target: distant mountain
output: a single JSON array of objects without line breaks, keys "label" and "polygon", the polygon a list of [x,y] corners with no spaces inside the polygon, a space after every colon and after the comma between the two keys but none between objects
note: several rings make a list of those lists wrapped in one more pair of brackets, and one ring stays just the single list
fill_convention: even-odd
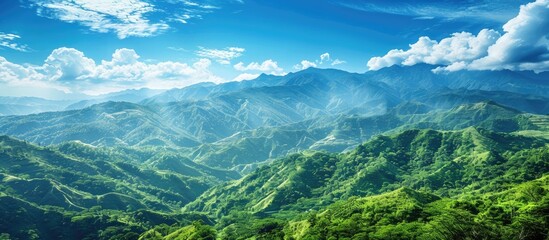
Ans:
[{"label": "distant mountain", "polygon": [[40,98],[30,97],[0,97],[0,116],[11,115],[25,115],[38,113],[42,112],[59,111],[64,109],[65,107],[74,102],[68,100],[64,101],[60,100],[49,100]]},{"label": "distant mountain", "polygon": [[[326,150],[336,152],[348,150],[376,135],[387,131],[414,128],[429,128],[447,130],[478,126],[497,131],[539,131],[527,113],[541,114],[535,119],[545,121],[542,115],[549,112],[548,84],[543,79],[545,75],[499,71],[463,72],[447,74],[433,74],[427,66],[419,65],[409,68],[395,67],[360,74],[328,69],[309,69],[284,76],[273,76],[263,75],[254,80],[221,84],[203,83],[180,89],[173,89],[146,99],[144,97],[157,92],[148,89],[134,90],[108,95],[108,98],[123,99],[140,103],[106,102],[77,110],[33,115],[0,117],[0,133],[10,135],[40,144],[56,144],[66,141],[77,140],[97,146],[167,146],[180,149],[184,154],[195,161],[217,167],[230,168],[247,171],[268,160],[306,149]],[[484,108],[467,111],[458,111],[454,109],[466,106],[473,106],[478,103],[490,103]],[[86,102],[83,107],[93,102]]]},{"label": "distant mountain", "polygon": [[500,91],[531,95],[535,95],[545,97],[549,97],[549,80],[549,72],[544,72],[537,74],[530,72],[517,72],[505,70],[499,71],[461,71],[436,74],[432,72],[433,66],[425,64],[418,64],[413,66],[394,66],[375,71],[366,72],[363,77],[383,82],[399,90],[402,95],[409,95],[418,90],[428,90],[433,91],[447,89],[459,89],[489,91]]},{"label": "distant mountain", "polygon": [[51,100],[33,97],[0,97],[0,116],[15,115],[24,115],[48,112],[82,109],[92,105],[112,101],[122,101],[134,103],[137,103],[145,99],[164,92],[164,90],[155,90],[143,88],[143,89],[134,90],[132,89],[93,97],[89,96],[82,96],[78,99],[86,98],[83,100]]},{"label": "distant mountain", "polygon": [[272,76],[263,74],[254,80],[248,80],[237,82],[229,82],[221,84],[216,84],[208,82],[200,83],[179,89],[172,89],[144,100],[142,104],[162,103],[188,101],[195,101],[204,100],[214,96],[238,91],[249,88],[254,88],[268,86],[275,86],[281,84],[278,82],[282,81],[282,77]]},{"label": "distant mountain", "polygon": [[472,104],[460,105],[451,109],[434,111],[422,104],[407,102],[389,110],[386,114],[375,116],[353,116],[345,115],[333,118],[321,118],[309,121],[277,127],[263,128],[248,131],[244,131],[214,143],[202,145],[189,151],[185,151],[188,156],[196,161],[207,165],[225,168],[233,167],[242,172],[247,172],[258,165],[285,155],[310,149],[317,150],[326,150],[332,152],[339,152],[349,150],[377,135],[386,132],[397,132],[408,129],[424,129],[457,130],[477,126],[494,131],[528,134],[538,133],[538,135],[548,131],[549,116],[526,114],[511,108],[489,101]]},{"label": "distant mountain", "polygon": [[[279,126],[322,116],[350,112],[364,114],[376,114],[397,103],[398,99],[382,86],[378,86],[369,80],[365,82],[351,77],[347,78],[327,79],[322,75],[304,72],[283,78],[285,85],[272,87],[246,88],[240,91],[213,96],[207,100],[174,102],[162,104],[155,103],[144,105],[111,102],[93,106],[85,109],[54,113],[46,113],[33,116],[0,118],[0,132],[44,144],[58,143],[69,140],[80,140],[89,144],[114,143],[119,142],[130,145],[142,144],[171,144],[178,146],[191,146],[199,142],[213,142],[230,136],[241,131],[254,129],[260,127]],[[142,137],[134,138],[135,133]],[[345,76],[344,72],[337,73]]]},{"label": "distant mountain", "polygon": [[96,96],[89,99],[78,101],[68,106],[63,110],[72,110],[81,109],[97,104],[111,101],[118,102],[124,102],[137,103],[143,100],[156,95],[164,92],[166,90],[157,90],[151,89],[144,88],[140,89],[132,89],[119,92],[112,93]]},{"label": "distant mountain", "polygon": [[76,140],[95,145],[139,145],[196,146],[198,143],[196,139],[180,129],[168,125],[157,112],[148,107],[124,102],[108,102],[80,110],[74,110],[62,112],[55,112],[24,116],[12,116],[0,118],[1,133],[21,138],[41,144],[55,144],[67,141]]}]

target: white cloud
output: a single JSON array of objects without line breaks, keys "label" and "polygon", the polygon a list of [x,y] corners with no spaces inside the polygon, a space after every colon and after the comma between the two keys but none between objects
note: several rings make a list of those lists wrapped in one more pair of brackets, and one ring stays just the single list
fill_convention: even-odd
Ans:
[{"label": "white cloud", "polygon": [[247,80],[251,80],[255,79],[260,76],[260,74],[244,73],[243,73],[239,75],[232,80],[235,81],[240,81]]},{"label": "white cloud", "polygon": [[231,60],[240,57],[245,52],[244,48],[235,47],[231,47],[223,49],[208,49],[203,47],[199,47],[199,50],[195,52],[198,56],[215,60],[219,63],[222,64],[226,64],[224,65],[230,64]]},{"label": "white cloud", "polygon": [[331,61],[330,54],[328,53],[323,53],[325,54],[321,54],[320,57],[320,64],[324,64],[322,63],[327,62]]},{"label": "white cloud", "polygon": [[273,59],[268,59],[261,63],[255,62],[250,63],[246,65],[242,62],[237,63],[233,66],[235,70],[240,71],[246,73],[242,73],[233,79],[234,81],[251,80],[257,78],[261,74],[259,73],[264,73],[278,76],[282,76],[287,74],[283,68],[279,67],[277,62],[272,60]]},{"label": "white cloud", "polygon": [[472,69],[480,69],[497,70],[501,69],[520,70],[549,71],[549,0],[538,0],[538,1],[522,6],[518,15],[506,23],[503,27],[505,34],[493,45],[488,50],[488,55],[481,59],[476,60],[468,66]]},{"label": "white cloud", "polygon": [[499,33],[493,30],[483,29],[476,36],[468,32],[455,33],[450,37],[442,40],[438,42],[427,37],[420,37],[416,43],[410,45],[410,49],[406,50],[395,49],[390,51],[383,57],[375,57],[371,59],[367,63],[369,70],[378,70],[385,67],[389,67],[395,65],[402,65],[409,66],[421,63],[426,63],[436,65],[447,65],[461,61],[471,61],[485,55],[488,48],[500,37]]},{"label": "white cloud", "polygon": [[83,78],[85,78],[94,73],[96,66],[95,62],[91,59],[84,56],[84,53],[75,49],[62,47],[54,50],[46,59],[43,68],[51,78],[60,81],[71,81]]},{"label": "white cloud", "polygon": [[311,67],[317,67],[317,64],[313,62],[311,62],[307,60],[302,60],[300,63],[295,65],[294,68],[298,70],[304,70]]},{"label": "white cloud", "polygon": [[302,60],[299,64],[294,65],[294,69],[301,70],[303,70],[312,67],[318,67],[327,64],[331,64],[329,65],[334,66],[347,63],[345,61],[338,59],[332,59],[330,53],[326,52],[326,53],[321,54],[318,59],[313,62],[313,61],[306,60]]},{"label": "white cloud", "polygon": [[18,86],[25,86],[31,91],[40,87],[40,89],[53,89],[66,92],[75,93],[98,94],[132,88],[140,88],[145,87],[157,89],[165,89],[188,86],[195,83],[207,81],[219,83],[225,81],[208,70],[212,62],[208,59],[201,59],[190,65],[186,63],[168,61],[151,64],[139,61],[139,56],[133,49],[119,49],[114,52],[110,60],[104,60],[98,65],[91,59],[86,57],[82,52],[72,48],[61,48],[53,50],[41,66],[25,64],[21,65],[10,62],[0,56],[0,86],[6,89]]},{"label": "white cloud", "polygon": [[140,37],[146,37],[155,35],[169,28],[167,24],[163,22],[152,23],[144,16],[155,11],[154,5],[140,0],[108,0],[104,1],[86,0],[48,0],[44,1],[32,0],[33,1],[39,15],[50,18],[72,23],[78,23],[89,28],[90,30],[103,33],[108,32],[115,32],[119,38],[123,39],[131,36]]},{"label": "white cloud", "polygon": [[394,65],[410,66],[420,63],[424,63],[442,66],[432,70],[436,72],[467,70],[499,70],[503,69],[514,70],[531,70],[537,72],[549,71],[549,0],[536,0],[538,1],[521,6],[519,14],[503,26],[504,34],[500,35],[496,30],[483,29],[477,36],[467,32],[457,33],[438,42],[427,37],[420,37],[418,42],[410,45],[410,49],[406,50],[395,49],[388,52],[385,56],[371,58],[367,63],[369,70],[376,70]]},{"label": "white cloud", "polygon": [[[187,23],[192,19],[200,19],[204,15],[212,12],[220,7],[198,1],[176,0],[159,1],[139,0],[28,0],[30,6],[36,9],[37,15],[66,22],[79,24],[86,27],[90,30],[95,32],[106,33],[111,32],[116,33],[119,38],[123,39],[129,37],[145,37],[154,36],[166,31],[172,22],[180,24]],[[234,3],[242,4],[239,1],[223,2],[223,4]]]},{"label": "white cloud", "polygon": [[28,46],[17,43],[14,41],[21,38],[20,36],[15,34],[9,33],[0,32],[0,47],[4,47],[23,52],[27,52],[30,50]]},{"label": "white cloud", "polygon": [[239,71],[257,71],[274,75],[285,75],[284,69],[280,67],[279,67],[277,62],[270,59],[269,59],[262,62],[264,63],[253,62],[247,65],[246,65],[242,62],[237,63],[239,64],[234,65],[234,68]]},{"label": "white cloud", "polygon": [[331,64],[332,66],[341,65],[339,64],[344,64],[347,62],[339,59],[335,59]]},{"label": "white cloud", "polygon": [[45,79],[44,74],[40,73],[33,67],[27,67],[20,65],[12,63],[7,60],[3,57],[0,57],[0,82],[8,82],[25,81],[23,82],[35,81]]}]

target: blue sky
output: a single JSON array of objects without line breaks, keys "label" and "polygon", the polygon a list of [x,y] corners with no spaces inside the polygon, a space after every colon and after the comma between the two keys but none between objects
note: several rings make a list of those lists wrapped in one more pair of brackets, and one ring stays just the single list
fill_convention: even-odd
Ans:
[{"label": "blue sky", "polygon": [[[549,9],[547,0],[537,0],[531,10],[519,13],[520,6],[530,3],[522,0],[482,1],[435,1],[327,0],[279,1],[257,0],[117,0],[98,1],[94,0],[10,0],[0,2],[0,95],[30,95],[53,98],[82,94],[99,94],[131,88],[163,88],[182,87],[202,81],[221,82],[254,78],[261,73],[281,75],[308,67],[336,68],[354,72],[364,72],[394,65],[411,65],[419,63],[442,65],[436,71],[503,69],[545,71],[546,67],[547,44],[529,40],[540,51],[533,51],[531,56],[538,59],[527,63],[504,62],[496,63],[488,48],[502,49],[500,39],[516,40],[522,33],[507,26],[511,19],[532,24],[529,31],[540,39],[547,39],[547,28],[540,32],[540,25],[549,21],[533,22],[528,16],[536,15],[546,20],[544,7]],[[447,50],[465,42],[467,51]],[[447,57],[429,55],[431,51]],[[505,56],[511,60],[517,57]],[[515,49],[508,49],[512,54]]]}]

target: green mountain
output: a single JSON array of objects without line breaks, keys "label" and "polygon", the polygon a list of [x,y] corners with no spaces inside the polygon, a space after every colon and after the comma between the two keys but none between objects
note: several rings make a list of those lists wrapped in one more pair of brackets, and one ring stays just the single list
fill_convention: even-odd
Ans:
[{"label": "green mountain", "polygon": [[431,192],[440,196],[454,196],[467,192],[484,192],[495,191],[508,184],[526,181],[541,177],[549,170],[546,160],[549,153],[548,140],[494,132],[477,128],[468,128],[460,131],[409,130],[395,135],[377,137],[346,154],[331,154],[320,152],[314,152],[297,154],[275,161],[270,165],[261,167],[252,173],[237,181],[214,187],[190,204],[185,206],[185,210],[206,212],[215,216],[225,215],[234,209],[257,213],[269,213],[282,210],[294,210],[303,211],[326,205],[338,199],[382,193],[404,186]]},{"label": "green mountain", "polygon": [[137,239],[140,233],[146,232],[148,229],[167,224],[175,226],[180,225],[184,226],[195,221],[199,221],[213,224],[210,220],[202,215],[188,214],[162,213],[143,209],[134,211],[105,210],[100,208],[91,208],[80,212],[70,211],[65,211],[58,208],[46,206],[38,206],[21,199],[9,196],[0,195],[0,214],[2,217],[0,220],[0,238],[5,239],[127,239]]},{"label": "green mountain", "polygon": [[[41,239],[55,239],[59,238],[80,239],[84,236],[90,236],[95,240],[103,230],[112,227],[114,231],[144,232],[146,225],[150,227],[163,223],[189,223],[195,219],[210,220],[198,215],[182,215],[177,213],[182,206],[196,198],[210,187],[224,181],[239,178],[237,173],[214,169],[198,164],[169,151],[159,155],[160,151],[143,149],[99,148],[77,142],[67,143],[58,146],[42,147],[4,136],[0,140],[0,207],[2,216],[8,216],[0,226],[7,226],[9,221],[17,223],[17,228],[0,228],[0,232],[8,233],[13,237],[26,240],[35,234]],[[80,229],[66,229],[69,225]]]},{"label": "green mountain", "polygon": [[[477,126],[496,131],[539,131],[524,113],[545,114],[549,109],[549,99],[545,91],[548,87],[541,75],[519,74],[508,74],[504,72],[470,72],[446,75],[434,74],[425,66],[419,65],[405,70],[399,67],[388,68],[381,71],[359,74],[327,69],[310,69],[281,77],[264,75],[255,80],[220,84],[205,83],[168,91],[142,101],[138,104],[122,102],[108,102],[77,110],[21,116],[0,117],[0,133],[44,145],[55,144],[76,140],[97,146],[166,146],[178,150],[194,161],[217,167],[245,172],[267,162],[284,155],[309,149],[324,150],[335,152],[348,151],[377,134],[396,129],[417,128],[450,129],[461,129],[470,126]],[[150,91],[145,89],[121,93],[110,97],[134,101],[144,98]],[[501,78],[502,86],[493,84],[496,77]],[[490,80],[478,81],[479,77]],[[544,133],[532,132],[538,136]],[[478,108],[468,110],[458,108]]]},{"label": "green mountain", "polygon": [[311,213],[303,219],[289,221],[278,231],[282,230],[285,236],[295,239],[340,239],[344,238],[355,239],[515,239],[519,236],[525,239],[542,239],[547,236],[549,224],[547,213],[549,209],[548,194],[549,186],[548,177],[522,184],[505,191],[478,196],[465,195],[457,199],[441,199],[437,196],[404,188],[376,196],[359,198],[355,197],[336,203],[320,211]]},{"label": "green mountain", "polygon": [[546,116],[527,114],[493,102],[489,101],[462,105],[446,110],[432,110],[424,104],[413,102],[405,102],[391,109],[383,115],[371,116],[361,116],[345,115],[337,117],[321,118],[278,127],[267,127],[241,132],[217,142],[204,144],[185,153],[190,158],[210,166],[225,168],[233,168],[242,172],[246,172],[260,165],[289,154],[307,150],[326,150],[332,152],[348,151],[377,135],[388,131],[396,133],[406,129],[419,129],[458,130],[473,126],[477,126],[494,131],[536,134],[541,137],[549,129],[545,125],[549,120]]},{"label": "green mountain", "polygon": [[[187,175],[128,162],[123,159],[116,161],[116,154],[111,154],[111,159],[103,160],[96,154],[66,154],[52,148],[43,148],[7,137],[0,137],[0,143],[2,191],[35,204],[61,207],[67,210],[79,210],[88,209],[96,206],[106,209],[124,210],[129,209],[151,209],[163,211],[172,211],[193,200],[209,187],[223,180],[236,178],[234,174],[223,172],[194,164],[194,168],[188,167]],[[186,167],[183,163],[188,160],[183,159],[180,172]],[[87,148],[79,152],[93,151],[93,149]],[[79,148],[78,144],[72,144],[71,148]],[[61,147],[66,152],[69,147],[65,145]]]},{"label": "green mountain", "polygon": [[[205,83],[159,93],[145,89],[125,92],[77,103],[67,111],[0,117],[0,138],[0,239],[517,239],[546,239],[548,232],[549,115],[549,85],[545,80],[548,75],[523,72],[487,71],[434,74],[431,66],[418,65],[410,68],[394,67],[361,74],[334,70],[313,68],[283,76],[262,75],[256,80],[219,84]],[[102,102],[109,99],[125,100],[130,102]]]}]

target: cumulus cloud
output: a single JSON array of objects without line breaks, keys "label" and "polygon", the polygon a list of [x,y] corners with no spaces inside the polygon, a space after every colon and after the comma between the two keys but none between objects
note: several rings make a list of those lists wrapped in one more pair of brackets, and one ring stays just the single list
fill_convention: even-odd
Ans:
[{"label": "cumulus cloud", "polygon": [[0,48],[3,47],[22,52],[27,52],[31,49],[26,45],[17,43],[16,40],[17,40],[21,38],[20,36],[15,34],[9,33],[0,32]]},{"label": "cumulus cloud", "polygon": [[507,22],[503,27],[505,34],[493,45],[488,50],[488,55],[473,62],[468,67],[472,69],[491,70],[507,69],[512,70],[532,70],[538,72],[545,71],[549,71],[549,0],[540,0],[520,7],[519,15]]},{"label": "cumulus cloud", "polygon": [[217,61],[218,63],[226,65],[231,63],[231,60],[240,57],[245,52],[245,48],[234,47],[230,47],[223,49],[208,49],[203,47],[199,47],[199,50],[195,52],[197,56],[213,59]]},{"label": "cumulus cloud", "polygon": [[304,70],[311,67],[317,67],[317,64],[313,62],[306,60],[302,60],[300,63],[295,65],[294,68],[298,70]]},{"label": "cumulus cloud", "polygon": [[427,37],[420,37],[416,43],[409,45],[411,47],[407,50],[396,49],[389,51],[384,57],[375,57],[369,60],[367,64],[370,70],[378,70],[382,68],[397,65],[411,66],[420,63],[426,63],[436,65],[448,65],[455,62],[466,61],[471,61],[485,55],[489,47],[500,37],[499,33],[493,30],[483,29],[476,36],[468,32],[455,33],[450,37],[442,40],[438,42]]},{"label": "cumulus cloud", "polygon": [[410,66],[420,63],[425,63],[435,65],[442,65],[432,71],[437,72],[468,70],[532,70],[536,72],[549,71],[549,0],[539,0],[522,6],[518,15],[503,26],[504,34],[502,35],[497,31],[489,29],[483,29],[476,36],[468,32],[454,33],[451,37],[443,39],[439,42],[428,37],[422,37],[407,50],[395,49],[388,52],[385,56],[371,58],[367,64],[369,70],[378,70],[382,68],[397,65]]},{"label": "cumulus cloud", "polygon": [[96,66],[95,61],[91,59],[84,56],[84,53],[75,49],[62,47],[54,50],[47,58],[43,67],[46,71],[48,76],[52,79],[60,81],[71,81],[87,77],[92,74],[95,70]]},{"label": "cumulus cloud", "polygon": [[273,59],[268,59],[261,63],[255,62],[250,63],[247,65],[242,62],[237,63],[233,66],[235,70],[239,71],[244,72],[239,75],[233,79],[234,81],[251,80],[257,78],[262,73],[264,73],[278,76],[287,75],[283,68],[279,67],[277,62],[272,60]]},{"label": "cumulus cloud", "polygon": [[43,65],[15,64],[0,56],[0,85],[9,86],[24,86],[34,90],[36,86],[73,93],[98,94],[132,88],[140,88],[145,87],[157,89],[166,89],[185,86],[204,81],[217,82],[223,82],[222,78],[218,77],[209,70],[212,62],[208,59],[201,59],[192,64],[168,61],[148,64],[139,60],[140,56],[132,49],[119,49],[114,52],[110,60],[103,60],[100,64],[96,64],[94,60],[87,57],[82,52],[72,48],[60,48],[54,50],[46,59]]},{"label": "cumulus cloud", "polygon": [[262,62],[264,63],[253,62],[247,65],[246,65],[242,62],[237,63],[239,64],[234,65],[234,68],[239,71],[256,71],[264,73],[266,73],[274,75],[284,75],[284,69],[280,67],[279,67],[277,62],[270,59],[269,59]]},{"label": "cumulus cloud", "polygon": [[40,80],[45,79],[45,75],[41,73],[34,67],[27,67],[9,62],[8,60],[3,57],[0,57],[0,82],[25,82],[36,81]]},{"label": "cumulus cloud", "polygon": [[345,61],[338,59],[332,59],[330,53],[326,52],[326,53],[321,54],[318,59],[314,60],[316,61],[303,60],[298,64],[294,65],[294,69],[299,70],[303,70],[312,67],[318,67],[327,64],[334,66],[347,63]]}]

